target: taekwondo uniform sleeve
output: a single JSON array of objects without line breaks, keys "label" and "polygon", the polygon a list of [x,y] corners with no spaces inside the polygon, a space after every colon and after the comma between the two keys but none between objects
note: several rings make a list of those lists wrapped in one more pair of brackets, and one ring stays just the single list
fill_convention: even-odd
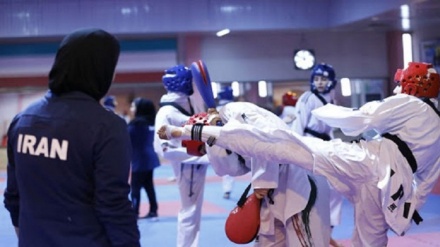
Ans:
[{"label": "taekwondo uniform sleeve", "polygon": [[310,95],[310,91],[306,91],[308,92],[303,93],[298,100],[296,108],[297,110],[297,117],[292,126],[292,130],[301,135],[304,135],[304,131],[310,118],[311,112],[306,103],[307,100]]},{"label": "taekwondo uniform sleeve", "polygon": [[[161,140],[156,134],[154,137],[154,148],[156,152],[162,158],[169,160],[184,160],[190,158],[191,156],[187,154],[186,150],[187,149],[181,146],[181,141],[177,140]],[[175,108],[171,106],[162,106],[157,113],[155,121],[155,128],[158,129],[163,125],[168,125],[183,126],[189,118],[181,113]]]},{"label": "taekwondo uniform sleeve", "polygon": [[[288,129],[288,127],[279,117],[274,117],[272,113],[264,109],[257,107],[253,104],[242,102],[233,102],[224,106],[220,111],[220,116],[225,123],[232,120],[242,123],[247,123],[256,127],[263,127],[269,125],[274,125],[280,128]],[[278,185],[278,180],[279,166],[275,166],[271,163],[269,166],[263,159],[253,158],[256,156],[251,156],[252,173],[252,183],[254,188],[267,188],[265,189],[276,188]],[[248,144],[252,146],[252,143]]]},{"label": "taekwondo uniform sleeve", "polygon": [[403,111],[406,111],[404,105],[408,101],[407,97],[398,95],[400,96],[393,96],[388,98],[383,101],[375,101],[369,102],[362,106],[359,110],[328,104],[320,108],[313,110],[312,114],[316,117],[332,127],[341,128],[344,134],[351,136],[356,136],[362,134],[362,133],[372,129],[376,130],[381,134],[392,130],[395,126],[400,127],[405,119]]},{"label": "taekwondo uniform sleeve", "polygon": [[346,135],[352,136],[356,136],[362,133],[367,130],[372,122],[373,117],[371,116],[365,115],[362,111],[335,105],[331,104],[328,104],[320,108],[313,110],[313,114],[319,119],[323,121],[327,124],[333,127],[337,128],[341,128],[342,132]]},{"label": "taekwondo uniform sleeve", "polygon": [[[176,162],[180,162],[186,164],[202,164],[206,165],[210,163],[206,155],[200,157],[196,156],[189,155],[186,148],[182,147],[181,140],[162,140],[155,134],[154,144],[156,152],[158,152],[164,158],[171,161]],[[169,125],[182,126],[188,121],[189,117],[183,114],[176,108],[172,106],[167,105],[160,108],[156,116],[155,125],[156,129],[158,129],[164,125]]]},{"label": "taekwondo uniform sleeve", "polygon": [[[314,161],[312,152],[306,144],[301,141],[301,136],[291,131],[274,128],[260,128],[247,124],[240,123],[236,120],[232,119],[222,127],[212,126],[206,126],[203,128],[202,141],[207,141],[209,137],[216,137],[215,145],[228,149],[233,150],[237,153],[243,156],[257,156],[267,160],[272,160],[278,163],[284,164],[291,163],[305,167],[307,169]],[[191,130],[192,126],[188,125],[183,128],[182,139],[191,139]],[[234,138],[234,142],[229,141]]]},{"label": "taekwondo uniform sleeve", "polygon": [[[264,160],[271,160],[279,164],[284,164],[293,163],[310,170],[310,164],[313,164],[314,160],[311,149],[301,140],[302,137],[288,129],[283,121],[278,118],[282,125],[278,125],[278,123],[268,123],[265,119],[264,110],[258,118],[257,115],[249,114],[246,111],[240,112],[233,109],[239,106],[247,108],[254,104],[243,102],[234,102],[229,104],[221,109],[220,114],[221,118],[228,121],[223,127],[213,126],[204,126],[201,138],[206,143],[209,137],[216,137],[215,144],[226,149],[233,150],[238,154],[243,156],[261,158]],[[181,139],[191,139],[191,125],[187,125],[182,128],[182,135]],[[253,124],[247,124],[248,121]]]},{"label": "taekwondo uniform sleeve", "polygon": [[247,162],[248,159],[242,159],[240,160],[239,155],[233,152],[229,152],[225,149],[215,145],[211,147],[207,146],[206,149],[208,157],[211,163],[213,169],[217,175],[222,176],[226,175],[235,176],[240,176],[245,174],[250,171],[250,162]]}]

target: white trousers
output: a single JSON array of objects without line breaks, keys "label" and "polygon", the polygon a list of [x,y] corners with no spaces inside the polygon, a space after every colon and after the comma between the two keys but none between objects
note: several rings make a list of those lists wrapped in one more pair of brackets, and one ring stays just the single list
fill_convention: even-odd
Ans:
[{"label": "white trousers", "polygon": [[177,178],[177,183],[179,190],[181,202],[181,207],[178,214],[177,231],[177,247],[198,247],[203,199],[205,181],[207,170],[207,165],[197,164],[181,164],[178,169],[180,169],[179,175]]},{"label": "white trousers", "polygon": [[222,177],[222,188],[224,193],[229,192],[231,192],[233,187],[234,181],[234,177],[233,177],[229,175],[225,175],[223,176]]}]

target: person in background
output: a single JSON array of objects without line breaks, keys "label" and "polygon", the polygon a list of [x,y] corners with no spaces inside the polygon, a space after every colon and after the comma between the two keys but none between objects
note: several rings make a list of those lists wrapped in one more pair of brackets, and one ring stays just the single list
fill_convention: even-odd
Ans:
[{"label": "person in background", "polygon": [[130,135],[131,143],[133,148],[133,152],[131,164],[131,198],[134,210],[140,215],[141,189],[144,188],[146,192],[149,202],[149,212],[141,218],[147,218],[156,221],[158,216],[158,205],[154,185],[154,169],[160,166],[160,162],[158,156],[154,150],[153,141],[154,143],[155,130],[154,128],[156,112],[155,107],[152,101],[142,98],[136,98],[133,101],[130,109],[134,117],[128,124],[128,131]]},{"label": "person in background", "polygon": [[[329,103],[334,103],[334,98],[333,91],[337,83],[335,71],[331,65],[324,63],[318,64],[312,69],[310,79],[310,90],[303,93],[298,100],[297,107],[297,119],[292,126],[293,130],[300,134],[300,135],[316,137],[326,141],[332,139],[333,139],[333,128],[315,117],[312,113],[312,111]],[[343,196],[330,185],[330,201],[331,223],[331,229],[340,224],[343,199]],[[331,237],[330,244],[331,246],[335,247],[342,246]]]},{"label": "person in background", "polygon": [[293,122],[296,120],[297,116],[297,111],[296,107],[295,107],[298,100],[298,97],[296,93],[291,91],[287,91],[282,97],[282,110],[280,116],[281,119],[291,128],[292,128]]},{"label": "person in background", "polygon": [[116,100],[115,96],[111,95],[105,96],[102,103],[104,107],[110,111],[115,112],[116,108],[116,107],[118,104]]},{"label": "person in background", "polygon": [[44,97],[31,105],[14,117],[9,127],[7,149],[8,160],[7,171],[7,184],[4,194],[4,203],[18,234],[19,246],[105,247],[117,246],[134,247],[140,246],[136,216],[129,199],[130,187],[128,183],[131,155],[131,145],[125,122],[114,114],[104,109],[99,102],[109,90],[113,79],[120,49],[118,40],[112,35],[101,29],[80,29],[66,36],[62,41],[57,51],[54,63],[49,74],[49,90]]},{"label": "person in background", "polygon": [[335,72],[332,66],[324,63],[317,64],[312,70],[309,83],[310,83],[310,90],[305,92],[300,96],[296,105],[297,113],[297,120],[292,127],[294,131],[301,135],[308,136],[313,136],[325,140],[329,140],[333,138],[333,128],[322,121],[319,121],[312,113],[312,111],[329,103],[334,103],[333,90],[337,83]]},{"label": "person in background", "polygon": [[107,97],[106,95],[102,101],[102,105],[108,110],[115,113],[117,115],[124,119],[126,122],[127,124],[130,120],[128,114],[121,114],[116,111],[116,108],[118,104],[116,97],[112,95],[108,95]]},{"label": "person in background", "polygon": [[[181,207],[178,214],[177,231],[177,247],[197,247],[199,240],[204,188],[207,170],[209,163],[207,155],[200,156],[195,156],[187,154],[187,148],[183,147],[181,142],[176,140],[161,140],[155,134],[155,148],[156,152],[171,164],[175,173],[181,201]],[[166,70],[162,80],[167,93],[161,97],[160,104],[161,106],[157,113],[156,117],[155,126],[158,128],[163,125],[169,124],[173,125],[182,126],[186,123],[194,113],[193,106],[189,96],[193,94],[192,74],[190,69],[182,65],[176,65]]]},{"label": "person in background", "polygon": [[369,101],[357,110],[329,104],[314,110],[312,114],[334,128],[340,128],[345,135],[356,136],[373,129],[382,137],[348,143],[338,139],[327,141],[312,137],[301,136],[292,131],[285,131],[273,126],[262,129],[234,121],[230,121],[223,126],[206,126],[195,128],[191,124],[183,127],[171,126],[162,126],[158,132],[161,138],[169,139],[200,140],[241,154],[272,161],[277,164],[290,163],[307,169],[316,174],[324,175],[335,188],[353,203],[355,224],[352,239],[352,246],[388,246],[388,229],[402,237],[409,230],[413,223],[420,224],[423,220],[419,212],[440,176],[440,153],[437,149],[440,145],[440,113],[438,109],[438,97],[440,90],[440,76],[430,63],[410,62],[407,68],[397,70],[394,79],[399,84],[396,88],[395,94],[380,101]]},{"label": "person in background", "polygon": [[[228,86],[229,87],[223,87],[218,93],[218,97],[217,95],[218,100],[217,111],[220,111],[221,108],[228,103],[233,102],[234,99],[232,87]],[[222,178],[223,198],[225,199],[229,199],[233,188],[234,183],[234,179],[232,176],[228,175],[223,175]]]}]

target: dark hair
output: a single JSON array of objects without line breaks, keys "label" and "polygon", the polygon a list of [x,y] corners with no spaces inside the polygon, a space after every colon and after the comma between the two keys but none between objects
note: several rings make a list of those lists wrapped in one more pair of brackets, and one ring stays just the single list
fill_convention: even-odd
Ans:
[{"label": "dark hair", "polygon": [[156,114],[156,111],[154,103],[150,100],[143,98],[134,98],[134,103],[136,108],[135,113],[135,118],[141,118],[146,119],[149,125],[154,125],[155,118]]}]

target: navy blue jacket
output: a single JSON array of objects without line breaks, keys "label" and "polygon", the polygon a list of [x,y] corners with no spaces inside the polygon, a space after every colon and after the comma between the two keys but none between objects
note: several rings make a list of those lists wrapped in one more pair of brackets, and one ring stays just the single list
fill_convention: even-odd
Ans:
[{"label": "navy blue jacket", "polygon": [[132,172],[144,172],[152,170],[160,165],[160,161],[153,147],[155,131],[154,126],[155,109],[153,103],[147,99],[138,98],[134,101],[136,108],[135,117],[128,125],[128,129],[130,136],[133,150],[132,157]]},{"label": "navy blue jacket", "polygon": [[145,122],[137,121],[135,122],[130,122],[128,126],[129,131],[131,139],[131,143],[133,148],[132,159],[132,172],[142,172],[149,171],[161,165],[158,156],[154,150],[153,143],[155,133],[154,126],[149,125]]},{"label": "navy blue jacket", "polygon": [[[113,40],[109,35],[101,31],[70,36],[72,40],[61,46],[54,66],[50,75],[49,92],[42,98],[17,115],[12,121],[8,131],[7,154],[8,152],[7,185],[4,195],[4,203],[10,214],[14,226],[19,227],[19,247],[106,247],[114,246],[135,247],[140,246],[136,215],[128,198],[130,188],[128,183],[131,155],[131,146],[126,124],[120,117],[105,109],[99,104],[99,100],[109,88],[116,61],[99,59],[85,66],[76,59],[86,60],[91,57],[90,52],[98,52],[105,58],[110,52],[105,49],[106,42],[96,42],[96,45],[104,49],[88,50],[81,54],[81,49],[90,49],[91,44],[83,41]],[[96,76],[95,72],[106,67],[96,61],[112,62],[106,69],[105,76]],[[70,46],[78,46],[73,51]]]},{"label": "navy blue jacket", "polygon": [[14,119],[9,130],[8,155],[9,160],[7,188],[5,192],[5,204],[11,213],[12,223],[20,229],[19,246],[61,246],[66,247],[91,246],[136,246],[139,236],[135,214],[128,199],[129,189],[128,180],[130,161],[130,142],[125,123],[119,116],[105,109],[96,101],[83,93],[74,92],[58,97],[48,93],[44,99],[31,106]]}]

